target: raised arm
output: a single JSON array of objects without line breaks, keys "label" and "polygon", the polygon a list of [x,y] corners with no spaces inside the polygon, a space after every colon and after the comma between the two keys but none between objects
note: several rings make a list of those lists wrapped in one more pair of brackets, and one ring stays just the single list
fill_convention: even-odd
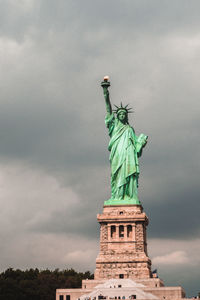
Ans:
[{"label": "raised arm", "polygon": [[105,75],[104,80],[101,84],[102,88],[103,86],[103,90],[106,106],[107,115],[108,114],[112,114],[112,108],[109,95],[108,87],[110,86],[109,78],[110,77],[106,76]]}]

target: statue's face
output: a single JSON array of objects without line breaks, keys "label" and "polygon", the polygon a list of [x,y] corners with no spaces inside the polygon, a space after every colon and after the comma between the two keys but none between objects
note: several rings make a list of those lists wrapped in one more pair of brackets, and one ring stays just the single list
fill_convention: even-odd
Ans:
[{"label": "statue's face", "polygon": [[121,122],[125,122],[127,119],[127,113],[126,112],[122,110],[122,111],[119,112],[117,116],[118,118]]}]

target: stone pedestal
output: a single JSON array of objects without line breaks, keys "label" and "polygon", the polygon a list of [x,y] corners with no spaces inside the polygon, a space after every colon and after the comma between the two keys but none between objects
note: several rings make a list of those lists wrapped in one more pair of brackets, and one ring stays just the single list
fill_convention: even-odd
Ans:
[{"label": "stone pedestal", "polygon": [[105,299],[109,300],[118,299],[123,299],[164,300],[180,300],[184,298],[184,300],[191,300],[185,298],[185,291],[180,287],[165,287],[163,281],[158,278],[154,278],[151,273],[151,261],[148,256],[147,252],[146,233],[146,228],[148,224],[148,219],[141,205],[116,205],[114,206],[104,206],[103,214],[99,214],[97,218],[100,225],[100,251],[96,261],[95,280],[82,280],[82,289],[57,289],[56,294],[56,300],[66,299],[71,300]]},{"label": "stone pedestal", "polygon": [[97,215],[98,222],[100,223],[100,252],[96,260],[95,280],[109,279],[114,278],[120,278],[143,279],[151,277],[151,261],[148,256],[147,251],[146,232],[146,228],[148,224],[148,219],[141,205],[118,205],[113,206],[104,206],[103,213]]}]

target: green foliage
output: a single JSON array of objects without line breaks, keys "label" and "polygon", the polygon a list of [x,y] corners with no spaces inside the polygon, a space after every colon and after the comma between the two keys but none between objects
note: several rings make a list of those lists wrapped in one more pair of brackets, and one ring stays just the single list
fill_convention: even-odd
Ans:
[{"label": "green foliage", "polygon": [[44,270],[32,269],[23,271],[18,269],[16,270],[10,268],[0,274],[0,300],[55,300],[55,293],[57,288],[80,288],[82,279],[93,279],[93,275],[88,271],[84,273],[80,272],[76,272],[75,270],[71,269],[62,270],[56,269],[53,271],[47,270],[49,269]]}]

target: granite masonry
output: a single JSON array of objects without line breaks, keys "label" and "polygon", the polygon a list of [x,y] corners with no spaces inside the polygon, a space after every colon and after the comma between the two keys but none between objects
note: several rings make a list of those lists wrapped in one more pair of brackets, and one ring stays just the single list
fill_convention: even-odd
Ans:
[{"label": "granite masonry", "polygon": [[97,219],[100,224],[100,251],[96,260],[96,268],[94,276],[94,280],[82,280],[82,288],[78,289],[57,289],[56,294],[56,300],[98,300],[103,299],[107,300],[132,299],[141,299],[145,300],[149,299],[172,300],[185,299],[185,293],[182,287],[165,287],[163,281],[157,277],[157,274],[153,274],[151,270],[151,261],[148,256],[146,230],[148,223],[148,219],[141,205],[115,205],[111,206],[105,205],[103,209],[103,213],[97,215]]}]

